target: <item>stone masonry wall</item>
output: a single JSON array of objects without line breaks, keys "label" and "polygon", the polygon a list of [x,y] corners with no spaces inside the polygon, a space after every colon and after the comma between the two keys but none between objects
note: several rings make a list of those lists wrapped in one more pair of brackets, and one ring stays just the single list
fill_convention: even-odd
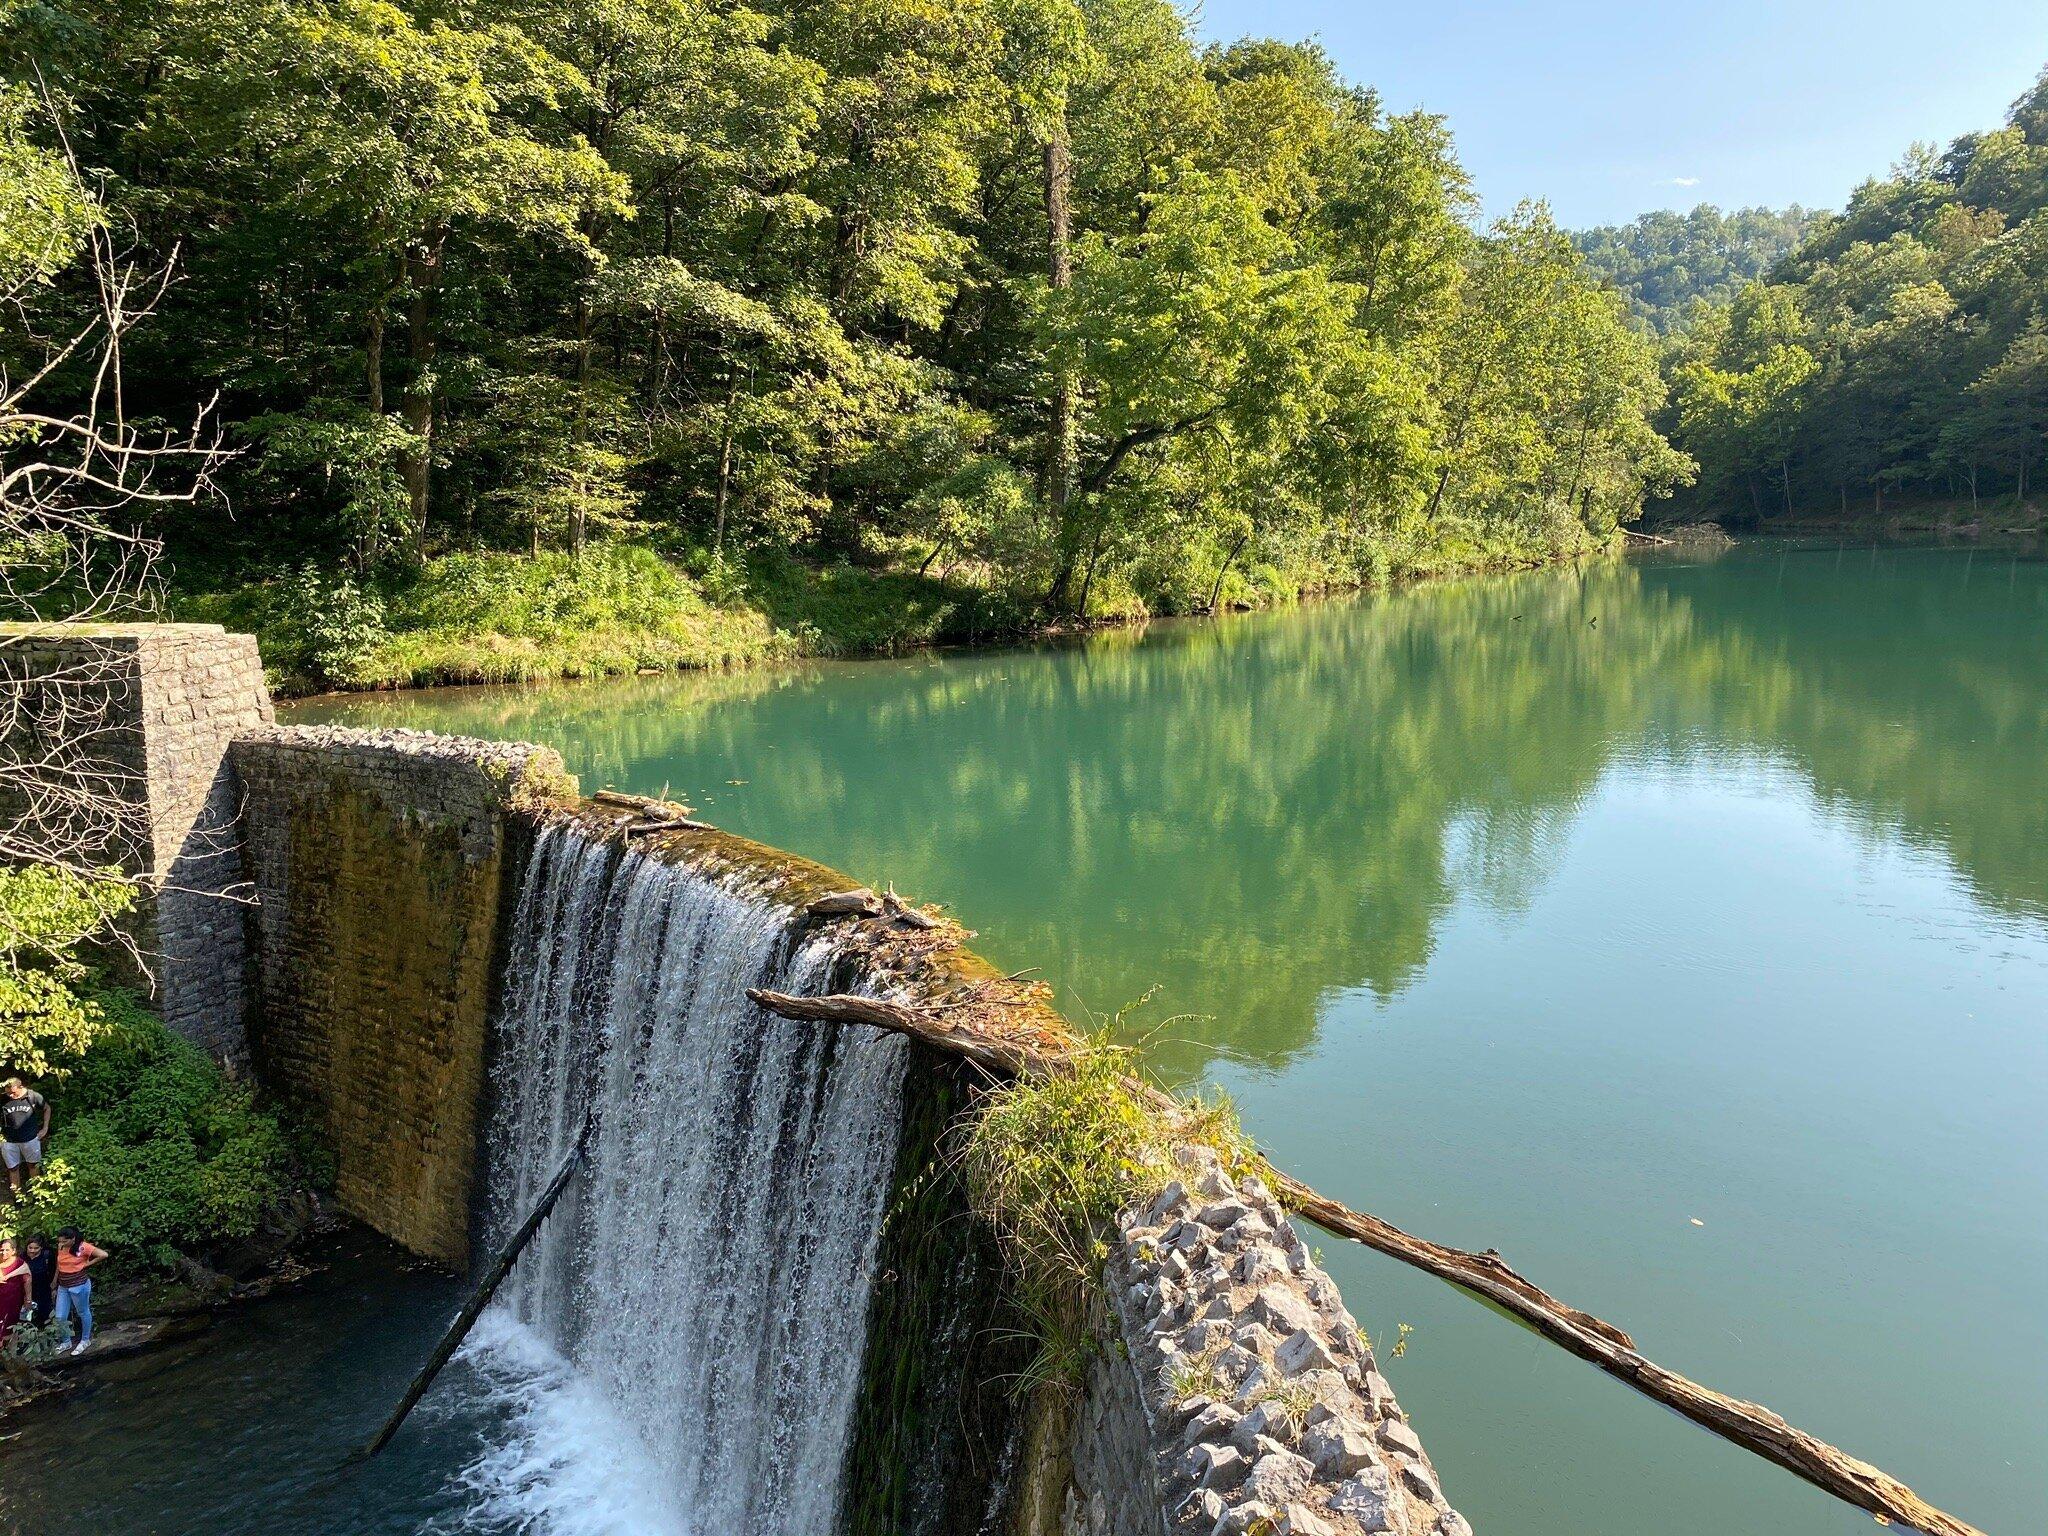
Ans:
[{"label": "stone masonry wall", "polygon": [[467,1264],[471,1192],[501,905],[526,814],[575,788],[552,749],[409,732],[270,727],[237,738],[230,754],[245,795],[249,869],[261,903],[251,929],[256,1003],[249,1039],[260,1075],[322,1132],[336,1159],[336,1194],[343,1208],[405,1246],[454,1267]]},{"label": "stone masonry wall", "polygon": [[1105,1271],[1112,1339],[1092,1374],[1077,1420],[1067,1530],[1071,1536],[1366,1536],[1470,1536],[1471,1528],[1446,1502],[1434,1470],[1340,1296],[1260,1180],[1234,1183],[1208,1148],[1186,1148],[1180,1153],[1186,1174],[1144,1209],[1123,1214]]},{"label": "stone masonry wall", "polygon": [[223,759],[234,735],[270,724],[272,711],[255,640],[211,626],[155,626],[140,644],[140,680],[152,846],[152,871],[160,883],[150,922],[157,958],[157,1005],[165,1022],[223,1061],[246,1060],[244,907],[223,897],[246,889],[241,846],[241,794]]},{"label": "stone masonry wall", "polygon": [[[132,979],[149,991],[166,1022],[220,1059],[237,1063],[243,1056],[243,921],[238,792],[223,757],[232,736],[273,718],[255,641],[211,625],[0,625],[0,685],[11,762],[36,764],[44,782],[27,806],[9,806],[9,815],[45,819],[50,833],[89,860],[118,865],[155,888],[130,925],[148,972]],[[126,803],[127,817],[100,815],[104,846],[80,847],[79,791],[89,784],[95,793]]]}]

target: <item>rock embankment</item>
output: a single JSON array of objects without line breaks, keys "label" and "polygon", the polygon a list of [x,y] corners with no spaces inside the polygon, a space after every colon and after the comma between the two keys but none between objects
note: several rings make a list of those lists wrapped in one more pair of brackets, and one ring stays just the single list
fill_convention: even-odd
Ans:
[{"label": "rock embankment", "polygon": [[1141,1394],[1168,1530],[1213,1536],[1470,1536],[1471,1526],[1448,1505],[1431,1463],[1340,1295],[1260,1179],[1233,1181],[1208,1147],[1180,1151],[1184,1174],[1144,1208],[1124,1213],[1104,1277]]}]

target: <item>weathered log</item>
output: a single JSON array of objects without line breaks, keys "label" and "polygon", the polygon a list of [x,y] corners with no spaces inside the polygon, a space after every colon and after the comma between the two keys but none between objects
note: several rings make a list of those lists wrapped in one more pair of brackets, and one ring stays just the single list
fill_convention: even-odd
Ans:
[{"label": "weathered log", "polygon": [[622,834],[628,837],[678,829],[710,831],[715,829],[710,823],[679,816],[625,825]]},{"label": "weathered log", "polygon": [[[1330,1199],[1260,1158],[1264,1175],[1283,1206],[1332,1234],[1352,1239],[1479,1295],[1531,1326],[1536,1332],[1682,1415],[1860,1509],[1927,1536],[1984,1536],[1981,1531],[1923,1501],[1899,1480],[1800,1430],[1761,1405],[1724,1395],[1644,1358],[1625,1331],[1558,1300],[1519,1274],[1492,1251],[1477,1253],[1436,1244]],[[839,1024],[860,1023],[901,1033],[936,1049],[959,1055],[999,1077],[1049,1075],[1068,1065],[1061,1055],[1030,1041],[1007,1038],[904,1005],[858,996],[800,997],[754,988],[747,995],[758,1004],[789,1019]],[[1129,1079],[1133,1091],[1171,1114],[1183,1113],[1178,1101],[1139,1079]]]},{"label": "weathered log", "polygon": [[365,1459],[375,1456],[390,1441],[460,1345],[520,1255],[533,1238],[567,1186],[584,1155],[591,1127],[587,1119],[577,1144],[552,1177],[536,1205],[499,1254],[488,1271],[456,1315],[441,1340],[386,1421],[360,1454]]},{"label": "weathered log", "polygon": [[884,890],[881,898],[886,913],[894,920],[922,930],[937,930],[941,925],[940,920],[910,904],[897,894],[892,886]]},{"label": "weathered log", "polygon": [[872,890],[863,887],[848,891],[831,893],[818,898],[809,903],[806,910],[810,918],[819,919],[843,916],[873,917],[882,915],[884,908],[881,901]]},{"label": "weathered log", "polygon": [[1022,1047],[893,1002],[850,994],[813,997],[792,995],[755,987],[746,993],[750,1000],[774,1013],[791,1020],[837,1024],[863,1024],[907,1035],[967,1060],[998,1078],[1028,1075],[1043,1069],[1043,1063]]}]

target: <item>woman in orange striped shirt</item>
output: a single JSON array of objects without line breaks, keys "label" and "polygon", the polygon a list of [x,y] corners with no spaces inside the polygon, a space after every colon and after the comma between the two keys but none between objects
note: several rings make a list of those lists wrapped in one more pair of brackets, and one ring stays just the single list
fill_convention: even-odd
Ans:
[{"label": "woman in orange striped shirt", "polygon": [[78,1227],[66,1227],[57,1234],[55,1317],[63,1323],[76,1314],[80,1327],[79,1339],[70,1352],[74,1355],[84,1354],[91,1341],[92,1321],[90,1303],[92,1284],[88,1270],[107,1256],[104,1249],[83,1240]]}]

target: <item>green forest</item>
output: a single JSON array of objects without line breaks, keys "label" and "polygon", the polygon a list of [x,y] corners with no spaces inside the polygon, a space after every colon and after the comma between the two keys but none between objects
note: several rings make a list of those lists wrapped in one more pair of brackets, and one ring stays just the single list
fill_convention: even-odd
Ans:
[{"label": "green forest", "polygon": [[1621,290],[1636,321],[1663,336],[1690,325],[1709,309],[1728,305],[1742,286],[1762,278],[1800,243],[1817,215],[1796,205],[1781,211],[1758,207],[1727,212],[1703,203],[1686,214],[1664,209],[1646,213],[1626,225],[1601,227],[1575,232],[1571,238],[1593,273]]},{"label": "green forest", "polygon": [[1815,217],[1804,239],[1760,280],[1739,288],[1728,305],[1698,314],[1674,341],[1665,365],[1671,395],[1659,425],[1699,463],[1698,482],[1682,503],[1702,512],[1752,521],[1825,512],[1878,520],[1905,498],[1940,499],[1981,518],[2002,498],[2001,526],[2037,522],[2025,509],[2032,474],[2048,449],[2048,70],[1996,129],[1961,136],[1944,149],[1914,146],[1886,178],[1858,186],[1841,214]]},{"label": "green forest", "polygon": [[[232,454],[212,495],[149,509],[168,553],[175,612],[258,627],[274,663],[303,682],[359,685],[744,659],[780,648],[851,649],[1076,619],[1211,609],[1394,574],[1527,563],[1596,550],[1693,470],[1652,424],[1666,393],[1655,348],[1539,204],[1483,225],[1441,117],[1391,113],[1312,44],[1201,46],[1169,0],[594,0],[392,4],[385,0],[6,0],[0,7],[0,169],[10,210],[4,356],[12,378],[38,370],[95,299],[94,247],[172,280],[122,346],[127,413],[178,422],[211,398]],[[58,415],[89,387],[84,355],[43,381]]]},{"label": "green forest", "polygon": [[1659,497],[1666,517],[1884,516],[1887,498],[2024,498],[2048,428],[2048,83],[2014,104],[2004,127],[1912,153],[1833,214],[1703,208],[1570,235],[1537,203],[1485,223],[1441,116],[1391,112],[1312,43],[1201,44],[1172,0],[592,0],[395,5],[385,0],[0,0],[0,367],[17,383],[0,449],[14,463],[105,390],[105,358],[77,346],[120,270],[135,314],[118,353],[124,421],[208,424],[223,456],[190,491],[122,506],[164,550],[168,611],[257,630],[281,683],[302,688],[591,674],[1014,634],[1054,624],[1255,605],[1330,586],[1603,551]]}]

